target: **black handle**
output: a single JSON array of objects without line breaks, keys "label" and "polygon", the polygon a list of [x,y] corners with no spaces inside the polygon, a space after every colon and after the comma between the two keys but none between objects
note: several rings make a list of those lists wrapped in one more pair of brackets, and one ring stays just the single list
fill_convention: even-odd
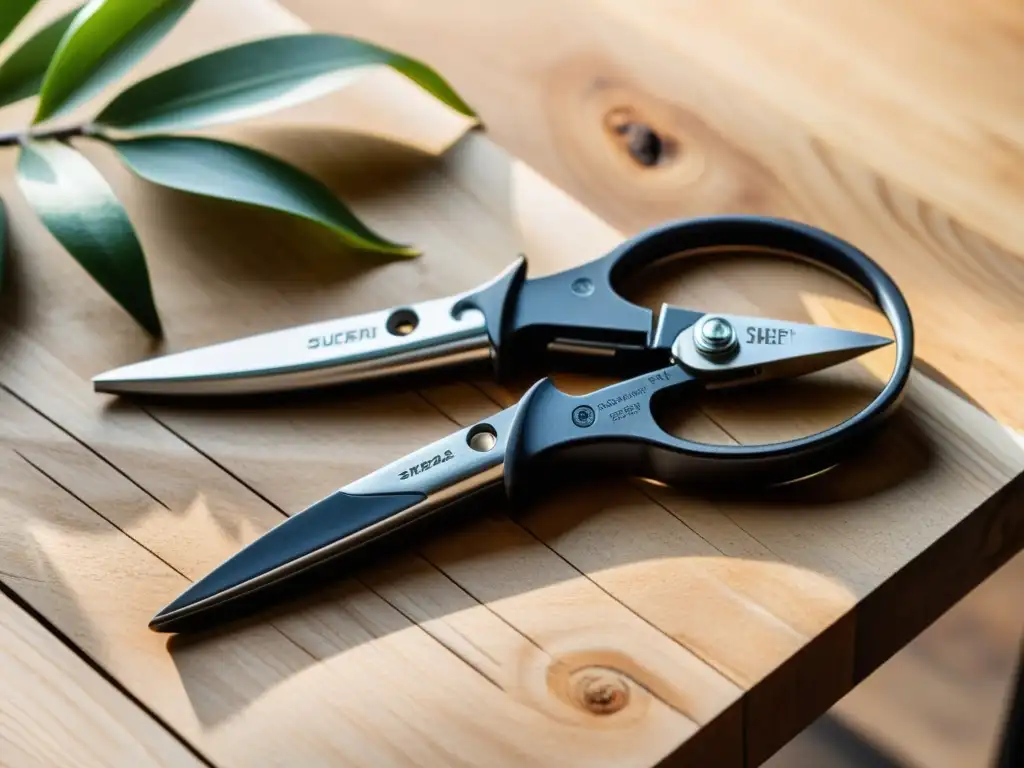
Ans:
[{"label": "black handle", "polygon": [[682,397],[703,384],[678,366],[671,366],[578,397],[561,392],[548,378],[538,382],[524,395],[509,434],[505,465],[505,491],[514,504],[532,487],[541,487],[539,475],[599,477],[614,474],[650,478],[675,486],[747,483],[768,484],[789,481],[814,474],[839,462],[890,415],[893,406],[889,397],[880,398],[850,419],[827,430],[793,440],[762,445],[711,445],[692,441],[667,433],[659,424],[656,417],[661,399]]},{"label": "black handle", "polygon": [[[900,346],[900,366],[912,358],[913,332],[909,309],[895,284],[871,259],[848,243],[820,229],[785,219],[740,215],[727,215],[669,221],[632,237],[601,258],[552,275],[527,279],[524,258],[485,288],[463,299],[458,307],[475,306],[484,312],[500,373],[533,356],[550,343],[560,341],[630,353],[635,363],[639,353],[649,352],[642,362],[652,368],[669,362],[667,336],[657,338],[653,312],[622,297],[617,289],[629,275],[658,261],[684,253],[718,247],[767,249],[800,257],[842,273],[866,289],[888,316]],[[703,313],[675,310],[677,315],[685,315],[683,326],[695,320]]]},{"label": "black handle", "polygon": [[[679,393],[698,383],[677,365],[622,382],[587,395],[574,397],[561,392],[546,378],[534,385],[523,399],[509,438],[505,469],[506,489],[510,496],[517,495],[522,477],[535,458],[583,460],[671,483],[741,479],[779,481],[798,478],[831,466],[878,428],[900,403],[912,368],[914,348],[913,322],[906,300],[888,274],[862,252],[830,234],[799,223],[753,217],[720,217],[667,224],[628,241],[600,261],[581,267],[610,287],[623,270],[635,269],[678,251],[725,244],[763,247],[798,255],[839,272],[866,290],[887,317],[896,342],[896,363],[887,384],[864,409],[842,422],[820,432],[792,440],[764,445],[706,445],[678,438],[662,430],[655,418],[656,401],[673,391]],[[656,344],[671,345],[670,334]]]}]

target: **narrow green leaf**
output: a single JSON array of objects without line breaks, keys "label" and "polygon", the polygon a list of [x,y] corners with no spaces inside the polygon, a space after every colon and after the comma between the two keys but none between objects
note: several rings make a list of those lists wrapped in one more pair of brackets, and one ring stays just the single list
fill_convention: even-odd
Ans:
[{"label": "narrow green leaf", "polygon": [[45,73],[56,50],[68,28],[81,8],[80,7],[55,20],[24,42],[0,67],[0,106],[5,106],[38,93]]},{"label": "narrow green leaf", "polygon": [[94,96],[133,67],[175,24],[195,0],[90,0],[74,20],[61,42],[45,75],[40,94],[40,102],[34,122],[38,123],[72,110]]},{"label": "narrow green leaf", "polygon": [[134,131],[167,131],[188,129],[247,118],[291,106],[323,95],[353,80],[360,68],[377,65],[391,66],[447,105],[464,114],[475,118],[474,112],[442,77],[422,63],[383,48],[352,38],[326,34],[298,34],[258,40],[204,55],[136,83],[118,96],[101,112],[96,121],[99,125]]},{"label": "narrow green leaf", "polygon": [[38,0],[0,0],[0,43],[2,43],[15,29],[33,7],[37,4]]},{"label": "narrow green leaf", "polygon": [[19,158],[17,179],[23,194],[52,234],[82,266],[138,323],[154,336],[161,336],[161,325],[153,299],[149,275],[141,246],[125,211],[107,182],[85,157],[71,147],[58,141],[49,140],[32,143],[23,147]]},{"label": "narrow green leaf", "polygon": [[197,137],[156,136],[124,141],[110,141],[129,168],[141,177],[158,185],[194,194],[247,204],[284,212],[316,222],[335,231],[351,246],[363,250],[406,256],[417,255],[415,250],[385,239],[368,228],[321,182],[279,159],[250,148],[222,141]]}]

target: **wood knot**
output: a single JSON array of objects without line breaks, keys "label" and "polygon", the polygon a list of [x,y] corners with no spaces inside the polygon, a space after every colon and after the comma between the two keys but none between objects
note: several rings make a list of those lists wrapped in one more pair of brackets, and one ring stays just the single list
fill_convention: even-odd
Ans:
[{"label": "wood knot", "polygon": [[633,160],[644,167],[653,167],[662,163],[674,153],[675,144],[669,137],[663,136],[648,124],[636,116],[633,110],[627,107],[616,107],[606,113],[605,120],[606,127],[622,144],[626,151]]},{"label": "wood knot", "polygon": [[623,679],[611,671],[596,669],[579,670],[573,677],[572,689],[574,697],[581,706],[591,713],[602,715],[614,714],[626,707],[629,701],[629,688]]}]

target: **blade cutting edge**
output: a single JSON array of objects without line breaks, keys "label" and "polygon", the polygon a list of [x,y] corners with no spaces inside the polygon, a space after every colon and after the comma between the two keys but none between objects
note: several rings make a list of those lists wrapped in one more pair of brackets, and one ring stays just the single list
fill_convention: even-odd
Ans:
[{"label": "blade cutting edge", "polygon": [[337,558],[435,513],[446,510],[501,482],[507,437],[517,406],[512,406],[481,422],[456,432],[370,474],[321,499],[264,534],[195,583],[153,617],[149,628],[163,632],[173,632],[202,614],[212,614],[238,601],[284,582],[328,560]]},{"label": "blade cutting edge", "polygon": [[451,297],[269,332],[159,357],[107,371],[92,379],[96,392],[162,395],[203,395],[257,393],[330,385],[486,359],[492,354],[483,313],[469,308],[455,318],[452,309],[459,297]]},{"label": "blade cutting edge", "polygon": [[893,339],[868,333],[816,325],[777,320],[769,318],[719,314],[704,316],[678,335],[672,346],[673,357],[699,378],[737,378],[745,381],[801,376],[834,366],[894,343]]}]

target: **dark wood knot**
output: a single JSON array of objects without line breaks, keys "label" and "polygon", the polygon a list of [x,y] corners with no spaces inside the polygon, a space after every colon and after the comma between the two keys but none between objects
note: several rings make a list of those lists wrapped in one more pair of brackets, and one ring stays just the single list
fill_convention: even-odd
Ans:
[{"label": "dark wood knot", "polygon": [[629,688],[620,676],[610,671],[589,669],[578,672],[573,683],[575,697],[586,710],[594,714],[605,715],[621,711],[629,703]]},{"label": "dark wood knot", "polygon": [[653,167],[659,165],[670,155],[673,143],[668,137],[664,137],[648,124],[637,118],[629,108],[621,107],[609,111],[606,116],[606,125],[616,137],[620,137],[627,152],[634,161],[645,167]]}]

